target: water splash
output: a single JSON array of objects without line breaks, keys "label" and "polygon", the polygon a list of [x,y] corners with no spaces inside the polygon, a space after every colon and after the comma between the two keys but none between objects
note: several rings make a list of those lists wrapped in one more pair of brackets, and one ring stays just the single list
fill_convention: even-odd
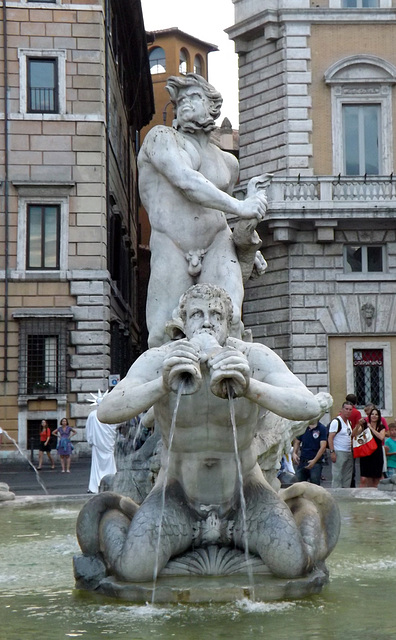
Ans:
[{"label": "water splash", "polygon": [[249,556],[248,534],[247,527],[246,504],[243,487],[243,479],[241,463],[238,448],[236,423],[235,414],[234,394],[231,383],[227,379],[226,384],[230,410],[230,415],[233,432],[234,450],[237,467],[238,478],[239,482],[240,499],[242,519],[242,535],[245,558],[246,565],[250,588],[250,599],[255,602],[255,593],[253,572]]},{"label": "water splash", "polygon": [[289,610],[296,607],[297,603],[288,601],[270,602],[263,601],[259,602],[253,602],[250,600],[245,598],[235,603],[238,608],[248,613],[260,613],[277,612],[281,612]]},{"label": "water splash", "polygon": [[143,429],[143,425],[141,420],[139,420],[139,422],[135,430],[135,434],[133,439],[132,448],[133,451],[136,451],[137,442],[140,440]]},{"label": "water splash", "polygon": [[156,557],[153,575],[153,589],[151,603],[153,606],[155,603],[155,596],[158,573],[159,558],[161,538],[165,505],[166,490],[168,477],[169,464],[172,446],[176,425],[176,419],[181,397],[184,389],[184,383],[182,380],[179,384],[172,419],[170,430],[168,447],[164,465],[164,474],[162,490],[160,522],[159,525],[156,552]]},{"label": "water splash", "polygon": [[32,463],[27,456],[21,449],[16,441],[9,435],[5,429],[1,428],[0,432],[5,434],[8,439],[13,443],[17,450],[20,454],[28,463],[35,473],[38,484],[39,484],[45,493],[47,495],[48,495],[48,491],[45,486],[41,479],[39,474],[36,468]]}]

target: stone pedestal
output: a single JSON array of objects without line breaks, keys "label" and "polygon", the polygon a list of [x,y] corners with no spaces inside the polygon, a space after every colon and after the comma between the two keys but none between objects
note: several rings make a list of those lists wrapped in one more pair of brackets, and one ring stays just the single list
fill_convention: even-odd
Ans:
[{"label": "stone pedestal", "polygon": [[136,583],[119,581],[114,576],[106,576],[105,567],[99,556],[91,558],[82,555],[74,557],[74,572],[76,580],[76,588],[91,591],[124,601],[139,603],[151,602],[160,603],[188,603],[233,602],[246,598],[258,601],[273,601],[291,598],[295,599],[318,593],[328,581],[328,573],[324,564],[306,576],[292,579],[274,577],[258,557],[250,556],[247,564],[243,553],[238,550],[212,546],[190,552],[171,560],[159,576],[155,585],[153,581]]},{"label": "stone pedestal", "polygon": [[[171,603],[208,603],[215,602],[219,603],[234,602],[246,598],[258,601],[271,601],[300,598],[319,593],[328,581],[328,576],[326,572],[321,570],[317,570],[305,577],[293,579],[284,579],[276,578],[269,574],[254,577],[254,587],[250,586],[248,577],[240,575],[234,576],[196,576],[162,577],[158,579],[155,591],[154,601],[156,604]],[[117,581],[113,576],[102,580],[95,591],[106,596],[129,602],[140,603],[153,602],[153,583],[128,583]],[[76,587],[80,588],[77,581]]]}]

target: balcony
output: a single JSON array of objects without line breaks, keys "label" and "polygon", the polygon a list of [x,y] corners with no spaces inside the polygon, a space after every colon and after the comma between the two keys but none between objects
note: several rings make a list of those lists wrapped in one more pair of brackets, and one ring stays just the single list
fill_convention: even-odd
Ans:
[{"label": "balcony", "polygon": [[[274,241],[287,243],[296,241],[298,228],[307,223],[316,227],[317,242],[334,242],[334,232],[341,222],[345,226],[354,227],[358,219],[358,225],[371,229],[375,221],[378,226],[394,225],[396,216],[396,179],[392,174],[387,176],[299,176],[295,177],[273,176],[268,189],[268,208],[263,225],[272,230]],[[246,197],[247,186],[239,185],[234,192],[238,200]],[[228,216],[231,227],[236,217]]]},{"label": "balcony", "polygon": [[327,218],[337,218],[359,214],[359,217],[368,217],[372,218],[374,213],[376,217],[385,217],[394,216],[396,211],[396,179],[392,174],[387,176],[314,176],[286,177],[274,176],[268,189],[269,209],[269,217],[294,217],[317,218],[319,211],[325,213]]}]

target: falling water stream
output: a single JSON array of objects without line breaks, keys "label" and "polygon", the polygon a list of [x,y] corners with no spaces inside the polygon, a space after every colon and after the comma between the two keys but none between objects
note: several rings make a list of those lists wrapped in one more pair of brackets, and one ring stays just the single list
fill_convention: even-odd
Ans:
[{"label": "falling water stream", "polygon": [[178,389],[176,397],[176,401],[173,413],[169,436],[169,440],[163,470],[163,479],[161,503],[161,509],[156,551],[156,556],[153,577],[152,605],[155,603],[155,597],[158,574],[161,538],[165,508],[166,491],[167,485],[169,464],[172,446],[176,425],[177,414],[180,402],[181,396],[183,393],[184,383],[182,379],[178,385]]},{"label": "falling water stream", "polygon": [[243,487],[243,478],[240,458],[238,448],[235,412],[234,395],[232,387],[228,380],[226,383],[230,410],[230,415],[233,432],[233,437],[235,457],[237,466],[238,477],[240,496],[240,504],[242,519],[242,524],[243,530],[242,535],[245,558],[250,588],[250,600],[255,601],[254,581],[253,572],[249,557],[248,533],[247,528],[246,504]]},{"label": "falling water stream", "polygon": [[38,483],[41,487],[43,489],[44,493],[48,495],[48,491],[45,486],[41,479],[39,474],[36,468],[28,458],[26,454],[22,451],[18,444],[7,432],[7,431],[2,428],[1,429],[0,433],[4,433],[9,440],[9,441],[13,443],[15,447],[20,454],[28,463],[34,472]]}]

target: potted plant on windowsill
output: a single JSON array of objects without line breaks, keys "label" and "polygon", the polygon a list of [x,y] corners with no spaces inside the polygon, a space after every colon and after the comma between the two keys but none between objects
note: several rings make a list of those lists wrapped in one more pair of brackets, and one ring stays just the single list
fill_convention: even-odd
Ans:
[{"label": "potted plant on windowsill", "polygon": [[47,393],[51,393],[55,391],[53,384],[47,381],[38,381],[33,384],[33,393],[43,395]]}]

